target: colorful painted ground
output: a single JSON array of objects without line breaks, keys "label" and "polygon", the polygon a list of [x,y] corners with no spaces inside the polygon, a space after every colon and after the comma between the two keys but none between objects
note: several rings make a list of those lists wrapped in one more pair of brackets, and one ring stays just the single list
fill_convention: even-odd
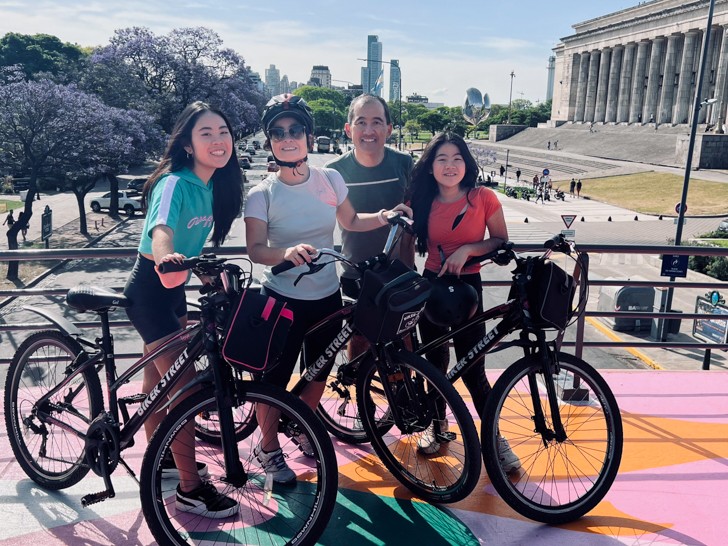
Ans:
[{"label": "colorful painted ground", "polygon": [[[458,546],[488,544],[511,545],[691,545],[724,546],[728,539],[728,372],[617,372],[603,373],[619,401],[624,427],[625,446],[620,472],[609,494],[590,514],[571,524],[556,527],[535,523],[514,513],[495,493],[484,471],[477,490],[465,501],[445,507],[434,507],[412,498],[388,473],[368,447],[336,444],[340,470],[338,506],[320,545],[397,545]],[[55,492],[45,491],[27,479],[13,457],[4,430],[0,430],[0,546],[75,545],[144,545],[154,543],[139,509],[138,490],[135,482],[120,471],[115,475],[116,498],[83,510],[79,499],[86,493],[102,489],[101,478],[89,477],[70,489]],[[134,467],[139,467],[144,442],[142,437],[126,458]]]}]

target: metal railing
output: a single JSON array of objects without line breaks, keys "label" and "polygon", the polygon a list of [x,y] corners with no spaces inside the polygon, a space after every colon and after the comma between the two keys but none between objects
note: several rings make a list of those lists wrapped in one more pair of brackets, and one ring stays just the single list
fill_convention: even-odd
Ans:
[{"label": "metal railing", "polygon": [[[575,347],[576,356],[580,356],[584,347],[691,349],[703,350],[728,349],[728,344],[696,342],[642,341],[616,342],[612,341],[583,341],[586,317],[649,319],[691,319],[716,317],[723,320],[727,315],[665,312],[629,312],[587,311],[578,319],[576,341],[563,341],[563,347]],[[11,261],[63,260],[91,258],[131,258],[137,255],[137,248],[103,248],[0,251],[0,260]],[[654,245],[621,245],[581,244],[578,250],[591,254],[616,254],[728,256],[728,248]],[[591,287],[608,286],[626,286],[683,289],[697,289],[702,288],[728,290],[728,282],[705,282],[605,280],[588,280]],[[67,289],[52,288],[44,289],[24,289],[0,290],[0,297],[41,296],[65,296]],[[214,253],[220,256],[247,256],[247,248],[243,246],[231,246],[214,249],[210,248],[203,249],[203,253]],[[0,332],[44,329],[50,327],[50,323],[21,323],[17,324],[0,324]],[[482,286],[497,287],[510,287],[511,281],[486,281]],[[84,329],[100,327],[100,323],[91,321],[73,323],[78,327]],[[513,247],[518,252],[534,249],[534,245],[518,244]],[[111,327],[131,327],[130,321],[112,321]],[[140,358],[141,354],[117,354],[116,358]],[[10,359],[0,358],[0,364],[8,364]],[[186,286],[187,291],[196,291],[198,287]]]}]

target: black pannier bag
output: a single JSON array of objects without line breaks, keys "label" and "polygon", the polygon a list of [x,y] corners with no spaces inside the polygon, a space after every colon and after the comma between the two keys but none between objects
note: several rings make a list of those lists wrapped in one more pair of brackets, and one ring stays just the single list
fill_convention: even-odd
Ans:
[{"label": "black pannier bag", "polygon": [[[532,279],[525,284],[532,324],[535,328],[553,328],[559,330],[564,330],[573,316],[575,311],[572,307],[576,286],[574,278],[551,261],[535,260],[530,278]],[[526,263],[524,262],[513,271],[514,275],[526,273]],[[512,299],[517,297],[517,288],[515,283],[511,288],[508,298]]]},{"label": "black pannier bag", "polygon": [[283,348],[293,320],[293,313],[285,304],[256,291],[244,290],[233,303],[227,326],[225,330],[226,334],[222,350],[223,357],[234,366],[252,372],[261,372],[275,364]]},{"label": "black pannier bag", "polygon": [[386,343],[402,337],[406,333],[415,327],[432,289],[430,282],[416,272],[410,269],[400,261],[395,259],[382,267],[366,271],[363,276],[361,289],[354,320],[355,327],[371,343]]}]

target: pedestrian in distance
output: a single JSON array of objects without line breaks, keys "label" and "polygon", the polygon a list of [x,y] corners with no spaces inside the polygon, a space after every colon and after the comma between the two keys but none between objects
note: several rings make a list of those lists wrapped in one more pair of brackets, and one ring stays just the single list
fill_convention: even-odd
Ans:
[{"label": "pedestrian in distance", "polygon": [[[431,296],[418,324],[423,343],[428,343],[444,335],[459,323],[446,323],[447,310],[453,299],[459,299],[464,309],[471,305],[472,314],[483,311],[480,264],[464,266],[469,258],[491,252],[509,238],[501,204],[493,191],[483,187],[475,187],[478,168],[463,138],[454,133],[446,132],[437,135],[428,143],[419,162],[415,165],[409,191],[413,212],[416,247],[421,256],[427,256],[422,275],[436,285],[447,287],[445,299]],[[485,360],[483,356],[463,377],[478,415],[483,416],[490,385],[485,373]],[[440,434],[436,434],[433,422],[417,442],[417,450],[424,455],[432,455],[439,452],[449,425],[444,414],[444,402],[435,402]],[[457,361],[464,359],[473,346],[485,337],[485,325],[482,323],[453,338]],[[499,435],[498,442],[500,462],[506,473],[521,466],[519,459],[511,450],[506,439]],[[446,344],[426,354],[426,358],[445,374],[448,370],[450,359],[450,347]],[[459,321],[469,320],[470,316],[458,316]]]},{"label": "pedestrian in distance", "polygon": [[570,192],[570,196],[573,197],[574,197],[576,182],[574,178],[573,177],[569,185]]},{"label": "pedestrian in distance", "polygon": [[[188,271],[159,274],[158,265],[164,262],[179,262],[185,258],[199,255],[210,233],[212,246],[220,247],[242,207],[243,199],[242,179],[233,144],[233,128],[225,113],[200,101],[191,104],[182,111],[170,135],[166,150],[157,168],[144,185],[142,192],[142,209],[147,213],[135,264],[123,292],[133,303],[126,311],[131,322],[142,338],[144,355],[151,352],[184,329],[187,323],[186,295],[184,285],[188,276]],[[222,494],[210,482],[200,479],[207,474],[207,464],[195,461],[194,423],[190,422],[171,446],[173,457],[164,463],[164,470],[180,473],[174,501],[177,511],[190,512],[210,518],[227,517],[238,512],[238,502]],[[182,350],[168,352],[155,359],[153,366],[144,367],[142,392],[148,394],[169,371]],[[144,424],[148,441],[166,413],[159,412],[148,416]],[[195,379],[196,373],[193,367],[179,380],[181,386]],[[171,403],[171,409],[184,402],[190,391]]]},{"label": "pedestrian in distance", "polygon": [[24,243],[26,241],[27,233],[29,229],[29,224],[27,221],[21,228],[21,232],[23,239]]},{"label": "pedestrian in distance", "polygon": [[[346,182],[349,200],[354,209],[359,212],[376,213],[383,209],[391,209],[404,201],[405,192],[414,166],[413,158],[385,145],[393,129],[388,106],[384,100],[374,95],[366,94],[355,98],[350,105],[345,131],[355,145],[354,150],[327,163],[326,166],[339,172]],[[352,262],[357,263],[380,253],[384,246],[389,233],[388,227],[382,226],[376,230],[365,232],[352,232],[341,226],[342,238],[342,253]],[[359,275],[348,266],[343,265],[341,288],[344,295],[353,299],[358,299],[360,288]],[[369,348],[369,344],[363,336],[355,333],[347,349],[350,360]],[[414,255],[412,251],[401,253],[401,244],[393,250],[392,257],[402,259],[410,267],[414,267],[414,261],[408,261],[406,257]]]},{"label": "pedestrian in distance", "polygon": [[649,123],[655,123],[655,121],[654,114],[650,114]]},{"label": "pedestrian in distance", "polygon": [[551,148],[551,141],[548,141],[547,148],[549,151]]},{"label": "pedestrian in distance", "polygon": [[500,167],[500,176],[503,177],[505,172],[505,168],[502,164]]},{"label": "pedestrian in distance", "polygon": [[589,125],[589,129],[590,133],[593,133],[594,122],[592,120]]},{"label": "pedestrian in distance", "polygon": [[516,172],[517,183],[520,183],[520,180],[521,172],[519,168]]},{"label": "pedestrian in distance", "polygon": [[582,181],[579,179],[576,185],[577,193],[577,198],[581,197],[580,196],[580,191],[582,187]]},{"label": "pedestrian in distance", "polygon": [[544,204],[544,192],[545,186],[543,183],[539,183],[538,185],[537,183],[536,194],[536,198],[534,202],[535,203],[537,203],[539,199],[543,202],[541,203]]},{"label": "pedestrian in distance", "polygon": [[538,174],[535,174],[532,181],[534,191],[535,190],[538,188],[539,180]]},{"label": "pedestrian in distance", "polygon": [[558,148],[558,141],[554,141],[554,150],[557,150]]},{"label": "pedestrian in distance", "polygon": [[[330,267],[296,281],[300,274],[309,271],[310,253],[320,248],[333,248],[336,222],[350,232],[372,231],[387,225],[385,214],[402,211],[411,216],[411,209],[401,204],[391,210],[357,214],[348,197],[349,189],[338,170],[307,165],[308,153],[313,147],[314,123],[313,112],[300,96],[284,94],[272,98],[263,110],[262,124],[266,140],[264,148],[271,151],[280,168],[250,191],[245,206],[246,238],[250,260],[266,266],[261,281],[263,294],[285,303],[295,316],[276,366],[262,374],[262,381],[284,388],[288,385],[299,357],[307,329],[342,308],[342,300],[336,268]],[[296,475],[287,464],[280,447],[277,427],[260,425],[262,438],[252,453],[275,483],[289,483],[296,480]],[[341,329],[341,324],[332,323],[317,333],[306,338],[306,350],[313,354],[323,354]],[[314,410],[320,402],[330,370],[324,368],[321,373],[324,380],[309,382],[299,397]],[[279,423],[279,411],[259,403],[255,414],[258,423]],[[292,438],[306,457],[314,456],[310,441],[305,435]],[[290,260],[296,267],[274,276],[271,267]],[[381,119],[381,129],[376,135],[383,138],[391,129],[385,119]],[[375,125],[368,120],[364,127],[373,138]]]},{"label": "pedestrian in distance", "polygon": [[8,213],[3,225],[7,224],[8,228],[6,229],[10,230],[15,223],[14,212],[12,208]]}]

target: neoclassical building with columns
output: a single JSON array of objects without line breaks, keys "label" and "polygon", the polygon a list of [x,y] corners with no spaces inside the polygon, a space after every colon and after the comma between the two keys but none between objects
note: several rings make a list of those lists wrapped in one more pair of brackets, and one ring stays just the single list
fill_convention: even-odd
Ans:
[{"label": "neoclassical building with columns", "polygon": [[[654,122],[675,125],[690,123],[709,8],[709,0],[652,0],[633,7],[574,25],[575,34],[565,37],[554,50],[556,59],[551,122],[631,124]],[[728,0],[716,0],[713,21],[709,35],[706,67],[703,75],[702,98],[716,98],[717,102],[700,110],[698,123],[725,124],[728,100]]]}]

